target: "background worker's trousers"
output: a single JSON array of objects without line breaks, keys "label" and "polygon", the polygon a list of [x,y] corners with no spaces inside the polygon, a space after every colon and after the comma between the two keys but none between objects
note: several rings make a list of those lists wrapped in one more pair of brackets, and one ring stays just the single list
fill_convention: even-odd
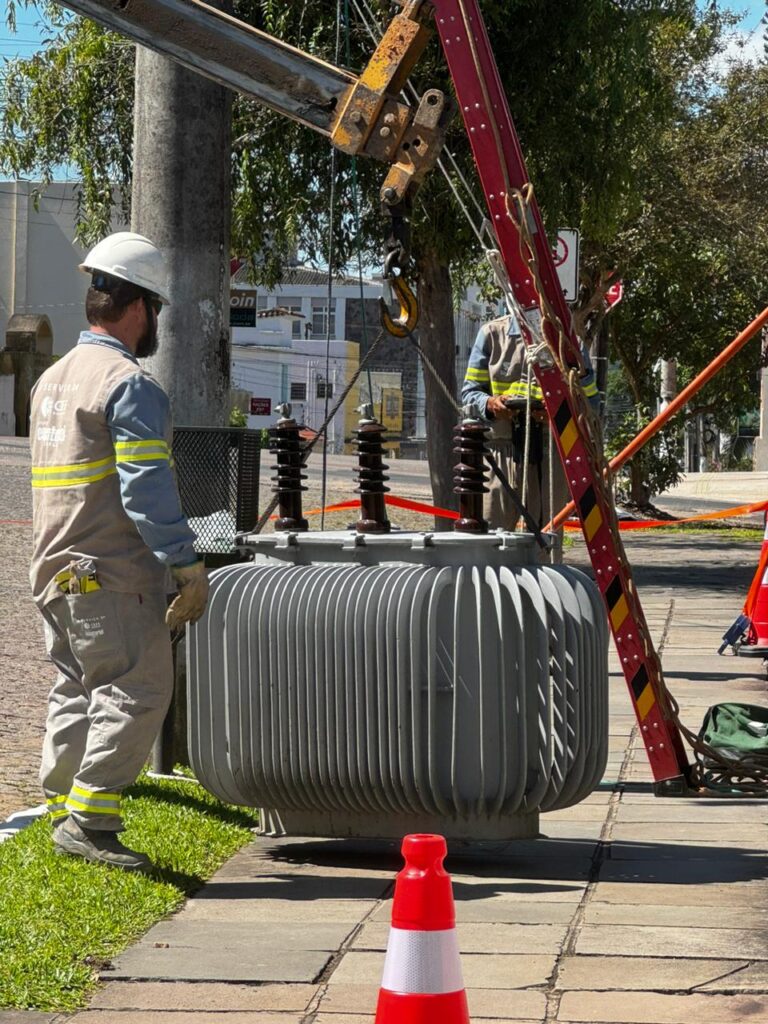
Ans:
[{"label": "background worker's trousers", "polygon": [[125,594],[102,589],[83,595],[62,595],[43,608],[47,651],[59,674],[50,693],[40,777],[54,826],[69,815],[86,828],[119,831],[123,828],[120,806],[122,790],[133,783],[145,763],[168,708],[173,690],[172,657],[169,632],[164,620],[166,602],[164,594]]},{"label": "background worker's trousers", "polygon": [[[489,440],[489,447],[495,459],[538,526],[542,528],[563,508],[569,499],[569,493],[559,454],[547,430],[544,442],[543,462],[538,465],[529,463],[526,495],[522,495],[523,479],[523,464],[514,460],[514,447],[511,441]],[[514,531],[519,517],[514,504],[508,493],[494,473],[489,469],[488,493],[484,503],[484,514],[491,527]],[[549,445],[553,445],[552,480],[552,495],[554,508],[550,508],[549,467]],[[555,561],[562,561],[562,545],[558,542]],[[562,539],[562,527],[557,533]]]}]

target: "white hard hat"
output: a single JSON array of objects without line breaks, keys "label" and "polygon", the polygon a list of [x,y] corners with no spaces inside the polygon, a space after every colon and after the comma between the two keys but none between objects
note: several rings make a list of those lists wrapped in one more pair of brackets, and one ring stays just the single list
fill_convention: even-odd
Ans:
[{"label": "white hard hat", "polygon": [[134,284],[156,295],[164,303],[171,302],[168,293],[166,262],[158,249],[147,237],[131,232],[119,232],[109,236],[95,245],[78,268],[86,273],[93,273],[99,271]]}]

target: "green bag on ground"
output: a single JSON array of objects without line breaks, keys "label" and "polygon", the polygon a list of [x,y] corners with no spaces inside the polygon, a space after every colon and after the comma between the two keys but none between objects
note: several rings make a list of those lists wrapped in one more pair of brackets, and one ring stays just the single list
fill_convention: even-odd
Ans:
[{"label": "green bag on ground", "polygon": [[708,708],[699,736],[702,740],[725,756],[731,759],[748,756],[755,759],[764,759],[768,764],[768,709],[753,705],[734,703],[721,703]]}]

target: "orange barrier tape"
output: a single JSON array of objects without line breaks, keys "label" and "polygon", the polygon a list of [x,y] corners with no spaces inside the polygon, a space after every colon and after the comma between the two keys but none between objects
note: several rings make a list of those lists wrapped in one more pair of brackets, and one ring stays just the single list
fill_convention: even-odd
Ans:
[{"label": "orange barrier tape", "polygon": [[[623,531],[677,526],[688,523],[739,517],[758,512],[768,511],[768,501],[764,501],[685,518],[669,520],[628,520],[619,522],[619,529]],[[431,505],[386,494],[384,502],[388,505],[423,514],[455,520],[460,519],[459,512],[444,509]],[[359,508],[359,500],[351,500],[344,502],[303,512],[303,516],[311,516]],[[580,524],[576,521],[567,521],[563,526],[568,530],[580,530]],[[271,519],[278,518],[274,514]]]},{"label": "orange barrier tape", "polygon": [[[747,505],[737,506],[732,508],[685,518],[669,520],[635,520],[620,521],[618,525],[621,531],[626,531],[665,527],[673,527],[688,523],[738,517],[768,510],[768,501]],[[563,525],[569,530],[577,530],[581,528],[579,522],[569,521]]]},{"label": "orange barrier tape", "polygon": [[[423,514],[436,516],[453,520],[460,519],[459,512],[443,509],[438,507],[408,499],[399,498],[391,495],[385,495],[385,503],[388,505]],[[310,516],[359,508],[359,500],[353,500],[327,506],[323,509],[319,508],[303,512],[303,516]],[[272,515],[270,519],[276,519],[277,515]]]}]

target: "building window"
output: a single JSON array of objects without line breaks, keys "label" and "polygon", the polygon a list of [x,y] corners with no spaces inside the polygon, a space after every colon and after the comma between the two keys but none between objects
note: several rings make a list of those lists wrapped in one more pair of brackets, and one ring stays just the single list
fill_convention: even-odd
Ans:
[{"label": "building window", "polygon": [[[302,309],[301,298],[293,296],[276,296],[276,305],[288,311],[293,314],[302,314]],[[303,320],[295,320],[292,324],[292,337],[295,339],[301,339],[303,335]]]},{"label": "building window", "polygon": [[305,382],[291,382],[290,387],[290,401],[306,401],[307,393],[307,387]]},{"label": "building window", "polygon": [[317,398],[322,399],[329,398],[329,399],[333,397],[333,383],[326,383],[326,381],[318,379],[317,382]]},{"label": "building window", "polygon": [[[328,302],[327,298],[314,298],[311,300],[312,312],[312,336],[315,338],[322,338],[327,336],[329,331],[328,322]],[[336,299],[331,299],[330,316],[330,334],[331,338],[335,338],[336,326]]]}]

